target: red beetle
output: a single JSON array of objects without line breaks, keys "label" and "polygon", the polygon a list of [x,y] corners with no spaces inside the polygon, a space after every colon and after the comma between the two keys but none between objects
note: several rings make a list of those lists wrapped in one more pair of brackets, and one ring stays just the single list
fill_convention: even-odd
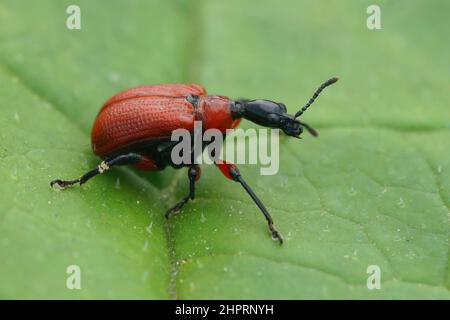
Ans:
[{"label": "red beetle", "polygon": [[[178,211],[191,199],[195,198],[195,182],[200,178],[200,168],[194,161],[190,164],[175,165],[171,159],[171,150],[179,141],[171,141],[172,130],[183,128],[193,132],[194,128],[194,121],[202,121],[203,131],[211,128],[218,129],[226,135],[226,129],[235,128],[243,117],[262,126],[281,129],[285,134],[298,138],[305,127],[313,136],[317,136],[317,132],[307,124],[297,119],[314,101],[322,90],[339,79],[335,77],[323,83],[304,107],[294,115],[289,115],[284,104],[266,100],[232,100],[224,96],[208,95],[203,87],[195,84],[188,85],[180,84],[144,85],[122,91],[106,101],[98,113],[92,129],[91,140],[94,153],[104,159],[100,165],[74,180],[54,180],[49,184],[53,187],[63,188],[76,183],[83,184],[91,178],[117,165],[133,165],[142,170],[161,170],[170,165],[175,168],[189,167],[188,174],[190,185],[189,195],[167,211],[166,216]],[[275,228],[269,212],[242,177],[238,169],[234,164],[220,160],[215,163],[226,177],[240,183],[265,216],[273,239],[283,243],[281,235]]]}]

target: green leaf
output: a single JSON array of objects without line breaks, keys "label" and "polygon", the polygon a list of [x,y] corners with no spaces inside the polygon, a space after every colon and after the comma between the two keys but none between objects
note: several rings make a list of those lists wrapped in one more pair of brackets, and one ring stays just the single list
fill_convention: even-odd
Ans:
[{"label": "green leaf", "polygon": [[[81,31],[65,28],[67,1],[9,1],[0,3],[0,73],[0,195],[0,298],[141,298],[145,299],[260,298],[416,298],[450,298],[449,237],[450,182],[448,69],[447,2],[378,1],[382,15],[382,30],[368,30],[366,24],[368,1],[351,2],[307,1],[151,1],[77,1],[82,13]],[[165,222],[164,211],[188,192],[186,172],[170,170],[148,174],[123,167],[95,178],[84,186],[55,192],[48,185],[53,178],[75,178],[99,162],[90,150],[89,129],[102,101],[121,89],[142,83],[195,82],[203,84],[210,92],[234,97],[265,98],[285,102],[291,112],[297,111],[323,80],[338,74],[342,80],[325,91],[303,119],[320,130],[320,137],[300,140],[280,137],[280,170],[275,176],[261,176],[257,165],[240,165],[242,174],[265,203],[286,240],[282,247],[271,241],[263,217],[245,193],[211,166],[204,165],[195,200],[173,219]],[[66,289],[66,268],[71,265],[81,266],[81,290]],[[366,285],[370,264],[381,268],[381,290],[369,290]]]}]

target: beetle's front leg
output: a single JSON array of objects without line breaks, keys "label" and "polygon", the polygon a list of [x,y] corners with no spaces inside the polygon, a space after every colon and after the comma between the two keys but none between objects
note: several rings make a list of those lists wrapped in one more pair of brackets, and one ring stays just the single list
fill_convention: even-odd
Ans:
[{"label": "beetle's front leg", "polygon": [[281,244],[283,243],[283,239],[280,233],[276,229],[272,218],[270,214],[264,205],[251,188],[246,182],[243,178],[238,168],[232,163],[228,163],[222,160],[214,162],[217,166],[226,177],[234,181],[239,182],[255,203],[263,214],[268,224],[268,228],[271,233],[272,238],[277,241]]},{"label": "beetle's front leg", "polygon": [[197,165],[191,165],[189,168],[188,172],[189,184],[189,195],[185,197],[179,202],[174,206],[167,211],[165,215],[167,219],[168,218],[172,215],[180,210],[191,198],[192,201],[195,197],[195,182],[199,180],[201,171],[199,166]]}]

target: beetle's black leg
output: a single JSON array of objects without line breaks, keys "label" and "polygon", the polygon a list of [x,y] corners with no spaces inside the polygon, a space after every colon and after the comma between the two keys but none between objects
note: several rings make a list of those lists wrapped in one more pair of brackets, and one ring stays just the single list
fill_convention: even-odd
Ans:
[{"label": "beetle's black leg", "polygon": [[270,214],[267,210],[264,205],[251,188],[245,181],[240,174],[241,173],[237,173],[233,178],[240,183],[250,196],[259,208],[264,215],[267,221],[269,229],[274,240],[278,240],[281,245],[283,243],[283,239],[280,233],[275,229],[273,220]]},{"label": "beetle's black leg", "polygon": [[245,181],[241,175],[239,170],[235,165],[231,163],[227,163],[224,161],[219,161],[215,163],[219,168],[224,174],[224,175],[233,180],[240,183],[242,186],[250,196],[255,203],[259,208],[265,217],[266,220],[273,239],[278,241],[281,245],[283,243],[283,239],[280,233],[276,229],[272,218],[270,214],[261,201],[256,195],[249,185]]},{"label": "beetle's black leg", "polygon": [[51,187],[56,187],[62,189],[68,186],[78,183],[83,184],[93,177],[104,172],[108,170],[114,166],[127,165],[131,165],[143,160],[143,156],[135,153],[130,153],[128,154],[120,155],[103,161],[95,168],[87,172],[78,179],[70,180],[61,180],[57,179],[50,182]]},{"label": "beetle's black leg", "polygon": [[308,130],[308,131],[312,136],[317,137],[319,135],[316,129],[313,128],[309,125],[303,122],[299,121],[302,126]]},{"label": "beetle's black leg", "polygon": [[180,210],[189,200],[189,199],[193,200],[195,197],[195,182],[199,179],[200,173],[200,167],[197,165],[191,165],[189,168],[188,172],[189,184],[189,195],[185,197],[179,202],[174,206],[168,210],[167,211],[165,215],[166,218],[168,218],[173,214]]}]

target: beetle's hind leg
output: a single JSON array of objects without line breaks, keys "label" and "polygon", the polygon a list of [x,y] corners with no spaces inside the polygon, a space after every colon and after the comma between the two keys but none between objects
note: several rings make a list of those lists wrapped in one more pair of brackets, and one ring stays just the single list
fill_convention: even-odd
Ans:
[{"label": "beetle's hind leg", "polygon": [[81,185],[83,184],[93,177],[104,172],[108,170],[114,166],[126,165],[130,165],[135,164],[145,159],[145,157],[139,154],[135,153],[128,153],[111,158],[103,161],[95,168],[87,172],[77,179],[71,180],[63,180],[57,179],[50,182],[50,186],[58,188],[63,189],[68,186],[78,183]]},{"label": "beetle's hind leg", "polygon": [[168,218],[172,215],[180,210],[191,198],[192,201],[195,197],[195,183],[200,177],[200,172],[201,174],[200,167],[197,165],[191,165],[189,168],[188,172],[189,184],[189,195],[185,197],[175,205],[166,212],[165,217]]}]

